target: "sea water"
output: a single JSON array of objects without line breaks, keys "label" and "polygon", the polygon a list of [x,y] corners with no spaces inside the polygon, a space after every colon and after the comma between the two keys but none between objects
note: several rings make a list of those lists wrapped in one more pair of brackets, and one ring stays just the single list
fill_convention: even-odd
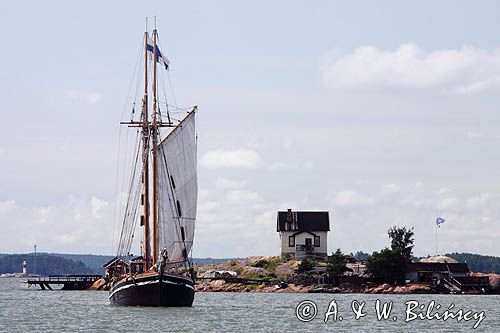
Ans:
[{"label": "sea water", "polygon": [[[500,295],[378,295],[356,294],[299,294],[275,293],[196,293],[193,308],[116,307],[109,304],[107,291],[81,291],[41,290],[37,287],[28,288],[15,278],[1,278],[0,283],[0,332],[7,332],[199,332],[352,332],[465,332],[469,331],[484,332],[500,332]],[[445,311],[454,315],[444,320]]]}]

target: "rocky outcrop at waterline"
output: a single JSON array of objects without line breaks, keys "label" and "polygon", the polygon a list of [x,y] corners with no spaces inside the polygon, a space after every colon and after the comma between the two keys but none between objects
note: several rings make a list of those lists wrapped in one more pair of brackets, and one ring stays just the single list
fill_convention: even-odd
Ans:
[{"label": "rocky outcrop at waterline", "polygon": [[489,279],[489,285],[490,293],[500,294],[500,274],[490,273],[471,273],[471,276],[484,277],[488,277]]},{"label": "rocky outcrop at waterline", "polygon": [[196,283],[196,291],[201,292],[251,292],[274,293],[356,293],[379,294],[429,294],[438,293],[438,290],[431,286],[419,284],[413,284],[402,286],[383,284],[378,286],[370,287],[343,286],[335,287],[328,286],[308,285],[284,284],[286,285],[252,284],[247,284],[226,282],[223,280],[207,281]]},{"label": "rocky outcrop at waterline", "polygon": [[[197,273],[196,288],[197,292],[252,292],[275,293],[356,293],[379,294],[424,294],[449,293],[448,290],[427,284],[418,284],[396,285],[371,283],[369,279],[361,279],[363,283],[342,283],[337,286],[325,285],[320,277],[325,275],[325,269],[320,267],[315,268],[318,272],[312,274],[308,272],[300,272],[299,265],[301,261],[293,260],[284,260],[279,257],[252,257],[215,264],[194,267]],[[499,293],[500,285],[500,274],[492,274],[472,273],[471,276],[489,276],[490,293]],[[110,283],[101,278],[92,285],[91,290],[110,290]]]},{"label": "rocky outcrop at waterline", "polygon": [[104,278],[99,278],[101,279],[96,280],[89,289],[90,290],[100,290],[107,291],[110,289],[111,285],[111,283],[106,281]]}]

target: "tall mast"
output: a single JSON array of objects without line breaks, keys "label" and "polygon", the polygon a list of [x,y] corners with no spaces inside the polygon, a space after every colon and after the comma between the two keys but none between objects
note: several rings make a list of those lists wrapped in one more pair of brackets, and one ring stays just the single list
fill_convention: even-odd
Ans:
[{"label": "tall mast", "polygon": [[155,16],[155,28],[153,31],[153,42],[154,46],[153,63],[153,100],[152,123],[152,158],[153,176],[152,211],[153,243],[152,261],[155,266],[159,253],[158,248],[158,181],[157,158],[158,134],[158,128],[156,114],[157,116],[157,60],[156,62],[157,54],[157,41],[156,18]]},{"label": "tall mast", "polygon": [[144,37],[144,91],[142,117],[142,137],[143,149],[142,153],[143,171],[142,179],[144,186],[143,198],[144,212],[143,218],[144,234],[143,255],[145,263],[145,270],[149,269],[151,255],[150,246],[149,210],[149,170],[148,166],[149,160],[149,134],[148,111],[148,70],[147,53],[148,33],[146,30]]}]

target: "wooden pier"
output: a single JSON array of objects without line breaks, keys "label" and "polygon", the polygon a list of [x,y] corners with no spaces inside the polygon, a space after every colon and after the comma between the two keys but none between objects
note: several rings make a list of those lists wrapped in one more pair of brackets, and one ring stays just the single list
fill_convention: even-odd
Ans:
[{"label": "wooden pier", "polygon": [[46,290],[53,290],[52,286],[54,285],[63,287],[57,289],[64,290],[84,290],[89,288],[94,282],[103,277],[100,275],[50,275],[52,276],[45,277],[29,278],[25,281],[22,282],[26,283],[30,288],[33,285],[38,285],[41,289]]}]

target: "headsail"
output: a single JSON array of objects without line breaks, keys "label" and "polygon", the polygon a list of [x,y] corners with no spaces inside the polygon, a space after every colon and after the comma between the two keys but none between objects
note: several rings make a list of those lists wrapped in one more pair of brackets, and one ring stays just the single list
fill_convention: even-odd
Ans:
[{"label": "headsail", "polygon": [[181,261],[186,259],[190,252],[192,247],[196,219],[198,186],[197,181],[197,155],[195,121],[195,110],[192,110],[180,123],[162,142],[158,148],[158,168],[159,176],[158,180],[159,190],[158,194],[159,210],[159,251],[166,249],[169,261]]}]

